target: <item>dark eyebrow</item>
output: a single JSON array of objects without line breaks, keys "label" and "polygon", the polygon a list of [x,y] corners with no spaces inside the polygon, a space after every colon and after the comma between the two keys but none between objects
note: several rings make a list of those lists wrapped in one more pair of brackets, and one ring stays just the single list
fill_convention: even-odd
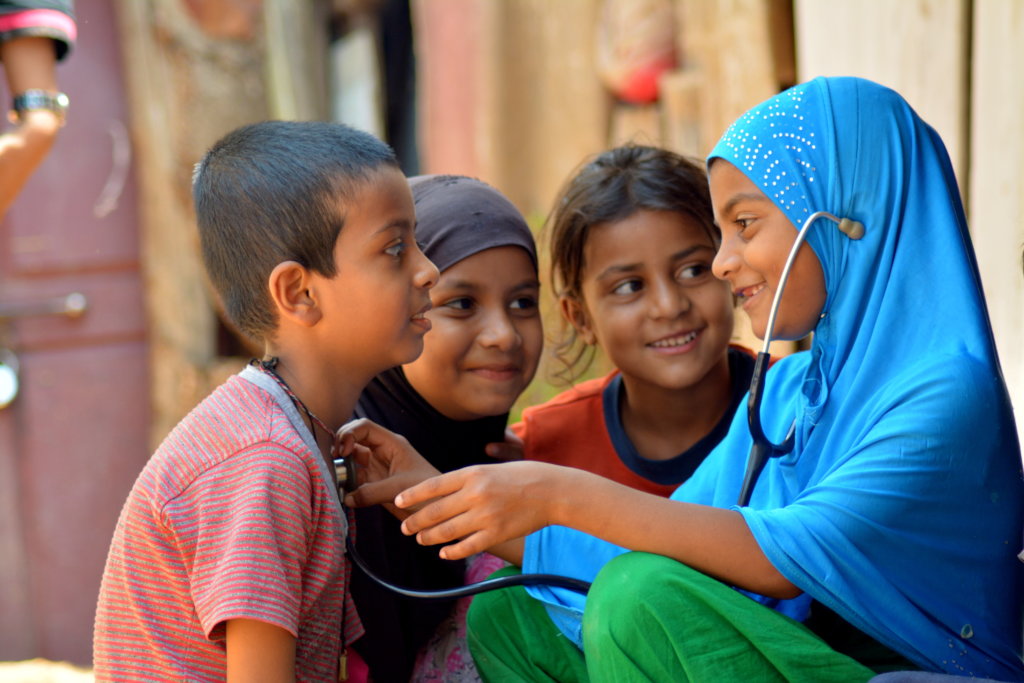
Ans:
[{"label": "dark eyebrow", "polygon": [[541,285],[540,281],[536,279],[528,279],[530,280],[525,280],[511,288],[513,292],[522,290],[531,289],[539,289]]},{"label": "dark eyebrow", "polygon": [[[445,287],[455,290],[459,290],[474,291],[480,288],[480,283],[469,280],[460,279],[451,281],[445,283]],[[528,289],[535,289],[540,287],[540,282],[536,279],[530,279],[521,282],[509,289],[513,292]]]},{"label": "dark eyebrow", "polygon": [[770,201],[767,196],[760,192],[753,192],[749,193],[739,193],[731,197],[725,204],[722,209],[721,213],[724,214],[728,213],[737,204],[744,200],[759,201]]},{"label": "dark eyebrow", "polygon": [[478,283],[469,280],[462,279],[458,280],[454,280],[445,282],[445,287],[447,288],[463,290],[474,290],[479,287]]},{"label": "dark eyebrow", "polygon": [[375,236],[393,229],[397,229],[403,231],[414,231],[414,225],[405,219],[395,219],[381,226],[373,232]]},{"label": "dark eyebrow", "polygon": [[[612,265],[600,273],[596,279],[599,281],[606,279],[610,276],[637,271],[642,267],[640,263],[630,264]],[[670,260],[675,261],[685,259],[702,250],[714,251],[713,247],[703,244],[695,244],[671,255]]]},{"label": "dark eyebrow", "polygon": [[709,245],[703,244],[697,244],[675,253],[671,257],[672,260],[681,260],[687,258],[700,251],[705,250],[716,253],[715,248]]},{"label": "dark eyebrow", "polygon": [[619,274],[631,272],[638,270],[641,264],[634,264],[612,265],[600,273],[596,278],[596,280],[600,281]]}]

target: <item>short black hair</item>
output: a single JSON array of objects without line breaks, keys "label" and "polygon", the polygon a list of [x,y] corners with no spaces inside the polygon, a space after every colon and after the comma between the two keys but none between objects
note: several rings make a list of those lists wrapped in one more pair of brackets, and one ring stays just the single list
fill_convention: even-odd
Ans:
[{"label": "short black hair", "polygon": [[197,165],[193,179],[193,195],[203,257],[208,276],[222,301],[227,319],[243,333],[260,341],[272,336],[278,322],[266,287],[271,271],[281,262],[292,260],[328,278],[335,274],[334,248],[344,220],[342,206],[384,166],[400,170],[393,149],[372,135],[338,123],[271,121],[242,126],[216,142]]}]

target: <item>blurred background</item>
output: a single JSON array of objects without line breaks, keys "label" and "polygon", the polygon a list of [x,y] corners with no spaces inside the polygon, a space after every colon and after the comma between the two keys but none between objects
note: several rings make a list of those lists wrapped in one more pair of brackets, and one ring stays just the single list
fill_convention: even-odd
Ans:
[{"label": "blurred background", "polygon": [[[735,116],[781,89],[818,75],[861,75],[894,87],[938,130],[948,146],[965,200],[1004,369],[1020,418],[1024,404],[1024,287],[1020,257],[1024,231],[1024,6],[1021,0],[76,0],[79,44],[57,73],[72,106],[56,146],[0,225],[0,364],[17,371],[18,393],[0,413],[0,661],[41,657],[89,665],[93,614],[108,543],[124,498],[151,451],[185,413],[256,351],[223,324],[202,273],[188,185],[193,165],[211,143],[238,125],[271,118],[341,120],[375,133],[394,146],[407,173],[457,173],[479,177],[503,191],[539,230],[564,179],[587,157],[617,143],[636,141],[703,157]],[[543,367],[523,404],[552,395],[552,367]],[[549,336],[558,332],[557,319],[548,313]]]}]

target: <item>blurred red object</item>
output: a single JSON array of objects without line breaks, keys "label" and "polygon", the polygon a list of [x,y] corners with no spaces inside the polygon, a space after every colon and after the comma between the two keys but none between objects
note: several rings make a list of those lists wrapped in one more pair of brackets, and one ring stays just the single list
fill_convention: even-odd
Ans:
[{"label": "blurred red object", "polygon": [[598,28],[597,47],[598,72],[605,85],[616,98],[628,103],[645,104],[655,102],[660,94],[658,85],[661,74],[677,66],[676,27],[673,0],[605,0]]}]

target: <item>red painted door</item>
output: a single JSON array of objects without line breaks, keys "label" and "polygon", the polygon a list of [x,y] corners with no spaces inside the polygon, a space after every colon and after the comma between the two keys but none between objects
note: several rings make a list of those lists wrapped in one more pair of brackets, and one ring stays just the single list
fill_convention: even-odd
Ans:
[{"label": "red painted door", "polygon": [[[71,102],[67,123],[52,151],[0,225],[0,348],[14,352],[20,368],[20,391],[12,403],[0,411],[0,660],[43,657],[87,664],[91,661],[92,622],[103,564],[120,507],[148,455],[149,408],[146,333],[139,259],[138,223],[125,98],[112,0],[75,0],[80,39],[70,58],[58,67],[58,78]],[[88,308],[82,316],[26,315],[43,304],[73,293],[83,294]],[[2,91],[0,102],[9,103],[9,94]]]}]

